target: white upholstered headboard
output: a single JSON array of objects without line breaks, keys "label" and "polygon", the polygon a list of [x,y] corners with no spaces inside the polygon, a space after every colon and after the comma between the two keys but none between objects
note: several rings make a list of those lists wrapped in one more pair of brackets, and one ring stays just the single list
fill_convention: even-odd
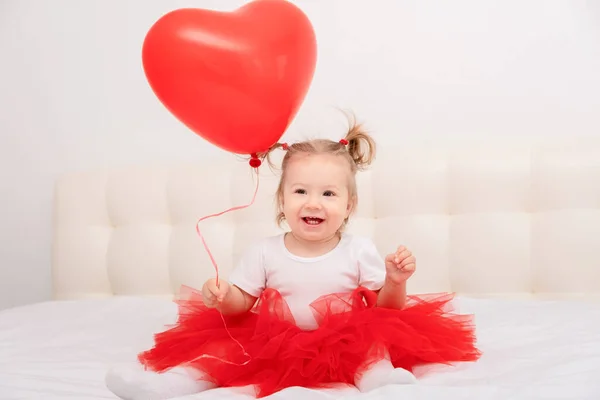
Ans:
[{"label": "white upholstered headboard", "polygon": [[[372,236],[383,255],[402,243],[408,245],[417,256],[418,270],[409,283],[410,292],[449,291],[476,296],[579,296],[600,297],[600,141],[552,140],[465,143],[442,146],[436,143],[415,145],[400,144],[380,146],[377,160],[370,170],[359,174],[360,205],[349,231]],[[137,166],[110,170],[78,172],[61,177],[56,186],[53,255],[54,295],[58,300],[116,295],[172,296],[181,284],[198,287],[215,273],[194,228],[199,217],[246,203],[251,199],[254,183],[249,165],[232,156],[225,156],[221,161],[191,165]],[[275,224],[273,194],[277,180],[267,166],[262,166],[258,198],[252,207],[204,221],[200,226],[225,277],[241,251],[252,239],[279,231]]]}]

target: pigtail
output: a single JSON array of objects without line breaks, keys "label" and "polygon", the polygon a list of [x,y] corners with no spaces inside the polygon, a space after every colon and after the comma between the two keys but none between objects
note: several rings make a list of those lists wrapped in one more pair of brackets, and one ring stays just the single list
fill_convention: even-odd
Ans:
[{"label": "pigtail", "polygon": [[374,161],[376,153],[376,145],[373,139],[363,128],[362,124],[357,123],[352,115],[348,116],[349,122],[349,129],[344,139],[347,143],[347,149],[350,156],[359,170],[363,170],[367,167]]},{"label": "pigtail", "polygon": [[276,168],[271,158],[271,153],[276,150],[282,148],[280,149],[287,150],[288,145],[286,144],[288,143],[275,143],[267,150],[266,151],[257,153],[257,157],[262,160],[267,162],[272,170],[276,169]]}]

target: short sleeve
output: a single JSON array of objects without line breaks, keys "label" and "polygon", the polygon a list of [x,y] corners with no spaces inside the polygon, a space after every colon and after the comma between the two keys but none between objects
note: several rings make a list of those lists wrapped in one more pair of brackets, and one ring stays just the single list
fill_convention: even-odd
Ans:
[{"label": "short sleeve", "polygon": [[250,246],[242,255],[239,261],[229,276],[229,282],[255,297],[259,297],[264,290],[266,285],[266,274],[263,259],[264,261],[261,242]]},{"label": "short sleeve", "polygon": [[382,288],[384,284],[386,275],[385,262],[379,253],[374,243],[369,238],[361,238],[358,242],[358,251],[357,255],[358,259],[359,277],[359,285],[371,290],[378,290]]}]

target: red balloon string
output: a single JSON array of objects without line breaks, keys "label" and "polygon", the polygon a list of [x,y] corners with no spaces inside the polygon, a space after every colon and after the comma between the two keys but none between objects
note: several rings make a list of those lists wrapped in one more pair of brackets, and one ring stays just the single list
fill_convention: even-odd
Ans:
[{"label": "red balloon string", "polygon": [[[219,287],[219,270],[216,262],[203,236],[200,231],[199,226],[200,222],[209,218],[222,215],[228,212],[246,208],[252,205],[255,201],[259,186],[259,175],[257,167],[252,168],[256,171],[256,185],[253,197],[249,204],[233,207],[221,212],[202,217],[197,221],[196,228],[197,233],[201,239],[204,246],[210,258],[216,273],[216,283]],[[221,317],[225,326],[226,331],[231,339],[238,344],[246,357],[250,358],[250,355],[246,351],[242,344],[232,336],[226,325],[226,323],[223,315],[221,312]],[[233,365],[244,365],[248,363],[250,359],[241,364],[235,363],[216,357],[208,355],[202,355],[196,358],[209,358],[214,359]]]},{"label": "red balloon string", "polygon": [[211,252],[206,243],[206,242],[199,229],[199,223],[204,220],[213,217],[222,215],[228,212],[242,209],[246,208],[250,206],[254,203],[258,189],[259,185],[259,175],[257,171],[256,177],[257,175],[256,185],[253,197],[250,203],[245,205],[233,207],[221,212],[209,215],[202,217],[197,221],[196,228],[197,233],[200,237],[207,252],[208,253],[216,273],[217,287],[219,284],[219,272],[217,264]]}]

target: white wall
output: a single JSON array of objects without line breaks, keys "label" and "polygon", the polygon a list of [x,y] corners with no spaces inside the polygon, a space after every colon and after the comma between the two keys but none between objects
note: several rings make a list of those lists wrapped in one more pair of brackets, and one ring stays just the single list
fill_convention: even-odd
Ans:
[{"label": "white wall", "polygon": [[[431,136],[448,140],[467,134],[486,138],[507,135],[599,135],[600,124],[600,5],[587,1],[411,1],[305,0],[296,2],[312,20],[319,40],[319,58],[316,74],[309,96],[286,138],[300,134],[337,136],[331,129],[340,119],[331,106],[350,107],[365,121],[381,142]],[[0,2],[0,167],[2,228],[0,232],[0,308],[50,299],[51,200],[54,178],[65,171],[131,163],[193,160],[221,152],[184,128],[156,101],[143,76],[140,55],[141,44],[148,27],[164,13],[179,7],[197,7],[230,10],[246,2],[241,0],[148,0],[140,1],[62,0],[4,0]]]}]

